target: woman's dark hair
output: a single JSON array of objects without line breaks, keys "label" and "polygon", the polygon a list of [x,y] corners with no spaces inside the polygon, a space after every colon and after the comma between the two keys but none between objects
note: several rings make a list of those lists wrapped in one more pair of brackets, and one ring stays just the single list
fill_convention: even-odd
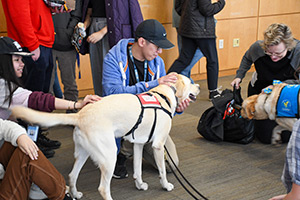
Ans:
[{"label": "woman's dark hair", "polygon": [[0,78],[4,79],[5,81],[5,86],[9,87],[8,88],[9,94],[4,94],[6,95],[5,100],[4,102],[8,101],[10,106],[12,100],[13,94],[18,87],[22,85],[21,84],[20,79],[16,76],[15,71],[13,65],[12,59],[12,55],[2,54],[0,56]]}]

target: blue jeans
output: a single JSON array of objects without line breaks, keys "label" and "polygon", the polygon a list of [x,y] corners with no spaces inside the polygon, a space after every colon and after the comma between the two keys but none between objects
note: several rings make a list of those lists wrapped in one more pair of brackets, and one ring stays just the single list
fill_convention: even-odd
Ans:
[{"label": "blue jeans", "polygon": [[55,96],[55,97],[63,99],[61,98],[63,98],[63,94],[59,83],[57,72],[57,68],[55,65],[55,76],[53,88],[53,92]]}]

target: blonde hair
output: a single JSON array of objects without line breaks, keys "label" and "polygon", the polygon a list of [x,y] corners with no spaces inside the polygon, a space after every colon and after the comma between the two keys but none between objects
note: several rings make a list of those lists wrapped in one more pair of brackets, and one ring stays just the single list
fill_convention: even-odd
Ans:
[{"label": "blonde hair", "polygon": [[280,23],[273,23],[275,24],[271,24],[264,32],[264,40],[262,44],[261,45],[264,50],[267,50],[268,47],[271,46],[280,44],[282,42],[284,43],[288,51],[292,50],[296,45],[296,41],[295,43],[290,27],[284,24]]}]

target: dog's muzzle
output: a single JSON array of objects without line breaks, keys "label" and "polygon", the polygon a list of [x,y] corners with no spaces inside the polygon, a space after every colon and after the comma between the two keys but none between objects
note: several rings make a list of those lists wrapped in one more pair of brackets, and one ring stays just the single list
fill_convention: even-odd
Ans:
[{"label": "dog's muzzle", "polygon": [[194,102],[195,100],[196,102],[196,96],[194,94],[190,93],[189,96],[190,100]]}]

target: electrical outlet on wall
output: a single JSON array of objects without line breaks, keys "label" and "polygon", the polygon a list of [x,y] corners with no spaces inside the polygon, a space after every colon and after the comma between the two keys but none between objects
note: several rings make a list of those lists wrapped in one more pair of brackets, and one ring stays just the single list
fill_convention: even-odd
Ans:
[{"label": "electrical outlet on wall", "polygon": [[224,47],[224,41],[225,40],[221,39],[219,41],[219,49],[223,49]]},{"label": "electrical outlet on wall", "polygon": [[240,40],[239,42],[239,40],[241,39],[237,38],[234,38],[233,41],[233,47],[239,47]]}]

